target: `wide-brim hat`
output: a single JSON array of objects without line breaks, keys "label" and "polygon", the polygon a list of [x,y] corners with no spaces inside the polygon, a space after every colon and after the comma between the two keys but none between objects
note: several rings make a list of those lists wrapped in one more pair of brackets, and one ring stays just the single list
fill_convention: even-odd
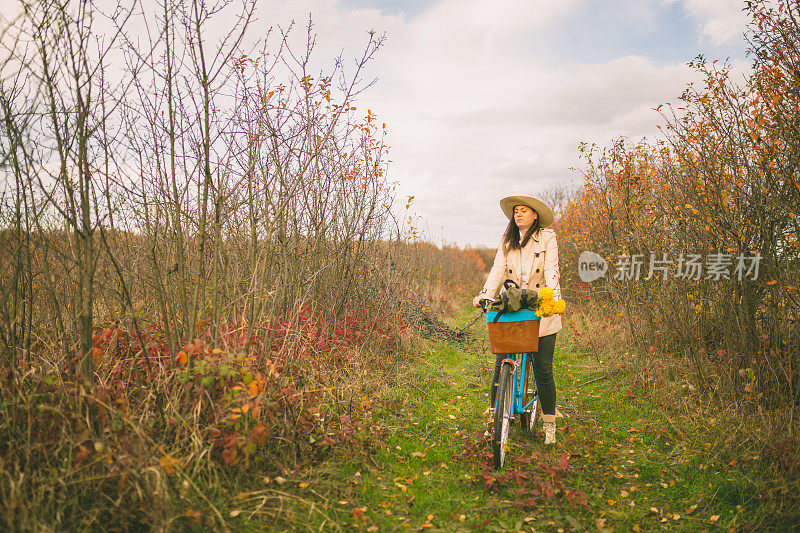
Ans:
[{"label": "wide-brim hat", "polygon": [[517,195],[504,198],[500,201],[500,205],[503,212],[509,219],[513,219],[513,214],[515,206],[520,205],[524,205],[529,207],[537,212],[540,228],[549,227],[554,222],[554,214],[551,208],[542,201],[534,197],[526,195]]}]

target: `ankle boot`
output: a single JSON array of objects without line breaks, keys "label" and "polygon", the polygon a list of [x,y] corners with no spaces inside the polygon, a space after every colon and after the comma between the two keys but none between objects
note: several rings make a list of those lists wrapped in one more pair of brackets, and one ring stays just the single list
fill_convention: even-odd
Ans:
[{"label": "ankle boot", "polygon": [[555,444],[556,442],[556,432],[555,415],[543,414],[543,427],[545,434],[545,438],[544,442],[546,445]]}]

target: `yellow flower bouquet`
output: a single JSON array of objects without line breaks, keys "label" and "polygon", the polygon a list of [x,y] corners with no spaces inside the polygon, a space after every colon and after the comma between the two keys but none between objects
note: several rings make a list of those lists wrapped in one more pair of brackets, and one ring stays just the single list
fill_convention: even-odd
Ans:
[{"label": "yellow flower bouquet", "polygon": [[548,287],[544,287],[539,294],[538,305],[536,309],[536,315],[541,318],[563,313],[566,306],[565,300],[561,299],[557,301],[554,298],[554,294],[552,288]]}]

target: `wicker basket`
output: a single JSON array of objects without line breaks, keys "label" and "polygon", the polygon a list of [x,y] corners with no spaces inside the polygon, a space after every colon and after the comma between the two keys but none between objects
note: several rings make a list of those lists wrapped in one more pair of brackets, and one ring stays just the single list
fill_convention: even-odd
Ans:
[{"label": "wicker basket", "polygon": [[534,352],[538,351],[539,327],[539,319],[533,311],[524,310],[515,312],[507,312],[500,315],[499,319],[495,322],[496,312],[487,312],[486,317],[490,341],[490,351],[495,354],[504,354]]}]

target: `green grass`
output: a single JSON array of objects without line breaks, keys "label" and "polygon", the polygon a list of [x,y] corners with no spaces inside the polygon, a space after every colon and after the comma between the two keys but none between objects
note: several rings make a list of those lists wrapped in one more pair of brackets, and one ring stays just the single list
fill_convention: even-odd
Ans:
[{"label": "green grass", "polygon": [[[721,445],[726,437],[698,429],[697,421],[679,408],[651,401],[624,373],[607,372],[601,362],[572,351],[567,327],[559,334],[554,362],[558,393],[558,445],[546,448],[538,435],[525,434],[517,425],[511,432],[511,448],[505,473],[487,472],[489,415],[484,415],[494,357],[486,349],[485,328],[474,326],[478,341],[460,346],[441,342],[433,344],[400,371],[398,384],[388,389],[386,401],[372,408],[373,425],[384,434],[374,436],[372,453],[348,457],[336,456],[314,471],[296,473],[282,490],[288,506],[294,509],[293,527],[374,531],[439,530],[537,531],[656,530],[702,531],[764,529],[791,530],[797,510],[777,515],[759,504],[764,478],[757,472],[766,465],[761,458],[737,457],[730,445]],[[523,500],[540,481],[548,479],[547,468],[554,468],[563,488],[526,506]],[[567,491],[585,492],[588,506],[567,501]],[[463,325],[475,312],[465,308],[455,322]],[[569,467],[562,471],[556,466],[566,455]],[[490,490],[486,485],[484,475],[494,482]],[[524,465],[514,462],[529,457]],[[527,479],[513,479],[523,473]]]}]

